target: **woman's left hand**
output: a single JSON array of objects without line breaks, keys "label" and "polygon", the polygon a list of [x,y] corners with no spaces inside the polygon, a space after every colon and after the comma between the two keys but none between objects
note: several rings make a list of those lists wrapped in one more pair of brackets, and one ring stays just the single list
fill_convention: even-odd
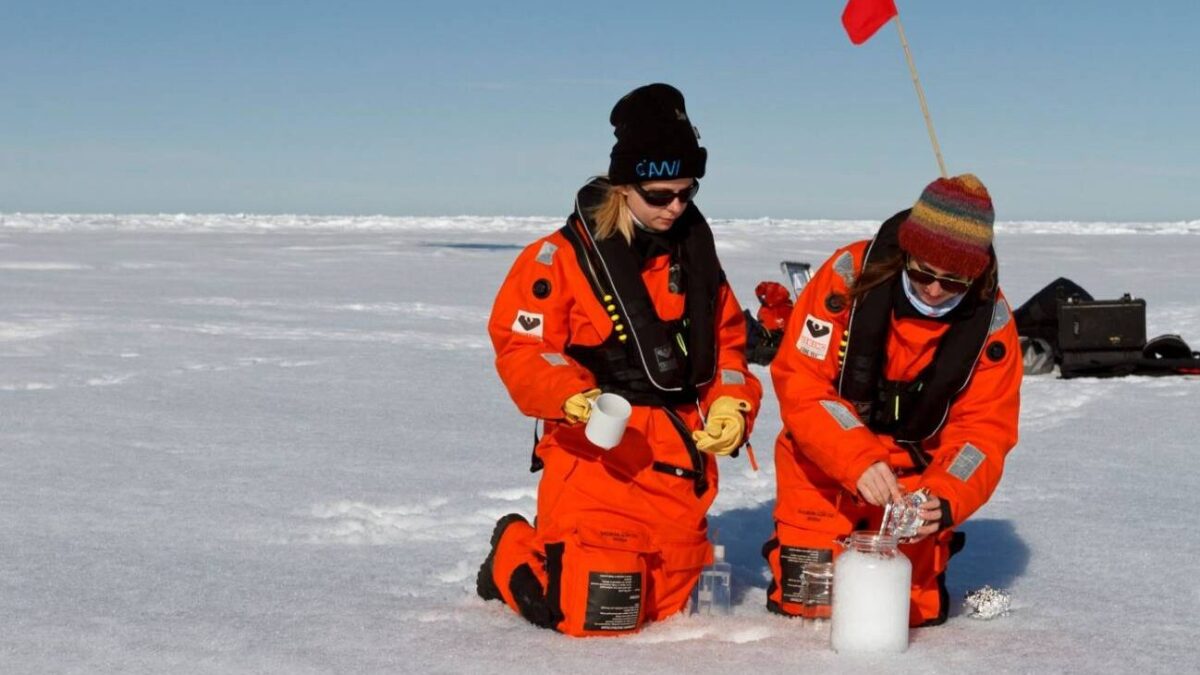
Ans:
[{"label": "woman's left hand", "polygon": [[705,429],[693,432],[693,440],[700,451],[722,456],[730,454],[742,444],[746,422],[744,415],[751,407],[747,401],[723,395],[715,401],[710,408]]},{"label": "woman's left hand", "polygon": [[942,528],[942,514],[943,504],[938,497],[930,495],[929,499],[920,505],[918,512],[924,523],[917,531],[916,535],[908,540],[907,543],[915,543],[936,532]]}]

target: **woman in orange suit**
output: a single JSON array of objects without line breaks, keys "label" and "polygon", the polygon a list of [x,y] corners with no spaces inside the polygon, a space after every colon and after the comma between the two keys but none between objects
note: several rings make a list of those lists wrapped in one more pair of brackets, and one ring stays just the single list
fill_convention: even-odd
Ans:
[{"label": "woman in orange suit", "polygon": [[[705,516],[718,488],[715,456],[734,454],[746,440],[761,397],[761,385],[748,370],[744,354],[745,326],[742,311],[724,277],[708,224],[693,203],[708,158],[688,117],[681,92],[663,83],[632,90],[614,106],[610,118],[616,136],[607,177],[591,179],[576,195],[574,211],[560,230],[531,244],[518,257],[497,296],[489,323],[499,374],[521,413],[544,421],[545,432],[534,449],[534,470],[541,469],[535,526],[518,513],[501,517],[492,533],[492,548],[477,575],[477,592],[486,600],[499,600],[536,625],[577,636],[624,634],[683,609],[703,566],[712,560]],[[607,452],[589,442],[583,432],[593,401],[602,392],[620,394],[632,403],[632,414],[621,443]]]},{"label": "woman in orange suit", "polygon": [[766,601],[771,611],[794,616],[804,613],[800,576],[806,563],[831,561],[839,550],[836,540],[858,529],[878,529],[885,505],[919,490],[928,498],[919,511],[924,523],[914,538],[900,547],[913,564],[910,612],[911,626],[944,623],[950,607],[943,577],[949,558],[963,546],[964,535],[954,529],[986,503],[1001,479],[1006,455],[1016,445],[1022,365],[1015,324],[997,284],[997,261],[992,247],[993,205],[985,186],[971,174],[931,182],[914,206],[888,219],[873,238],[838,249],[817,273],[798,299],[771,370],[784,424],[776,445],[777,499],[774,515],[777,531],[763,549],[773,576]]}]

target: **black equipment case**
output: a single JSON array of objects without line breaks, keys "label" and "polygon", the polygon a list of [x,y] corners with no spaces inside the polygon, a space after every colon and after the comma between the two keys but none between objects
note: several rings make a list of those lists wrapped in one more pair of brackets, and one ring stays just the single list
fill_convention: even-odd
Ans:
[{"label": "black equipment case", "polygon": [[1117,376],[1130,374],[1136,369],[1146,343],[1145,301],[1126,295],[1116,300],[1091,300],[1069,299],[1058,304],[1058,346],[1062,354],[1060,369],[1063,378],[1079,376]]},{"label": "black equipment case", "polygon": [[1142,299],[1134,299],[1127,293],[1119,300],[1069,300],[1058,305],[1058,345],[1063,352],[1072,351],[1142,350],[1146,343],[1146,302]]}]

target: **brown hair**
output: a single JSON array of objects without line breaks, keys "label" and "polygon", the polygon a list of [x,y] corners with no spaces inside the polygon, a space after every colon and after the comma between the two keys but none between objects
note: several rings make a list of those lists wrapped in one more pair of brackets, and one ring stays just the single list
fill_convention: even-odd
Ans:
[{"label": "brown hair", "polygon": [[625,194],[618,186],[610,185],[606,189],[605,197],[590,215],[595,223],[595,229],[594,236],[599,240],[607,239],[618,234],[624,237],[627,243],[632,241],[634,228],[632,213],[627,203]]},{"label": "brown hair", "polygon": [[[881,260],[868,263],[848,291],[850,302],[858,302],[872,289],[888,282],[906,266],[906,253],[900,251]],[[979,301],[991,300],[995,295],[998,284],[998,278],[996,260],[993,254],[983,272],[972,284],[968,292],[975,299]]]}]

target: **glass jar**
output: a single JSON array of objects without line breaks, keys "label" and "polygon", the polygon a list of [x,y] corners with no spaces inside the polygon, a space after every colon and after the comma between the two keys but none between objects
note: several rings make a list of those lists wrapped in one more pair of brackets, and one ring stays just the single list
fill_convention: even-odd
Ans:
[{"label": "glass jar", "polygon": [[840,542],[845,549],[834,561],[831,645],[836,652],[902,652],[907,649],[911,575],[911,563],[899,549],[898,538],[869,531],[858,531]]}]

